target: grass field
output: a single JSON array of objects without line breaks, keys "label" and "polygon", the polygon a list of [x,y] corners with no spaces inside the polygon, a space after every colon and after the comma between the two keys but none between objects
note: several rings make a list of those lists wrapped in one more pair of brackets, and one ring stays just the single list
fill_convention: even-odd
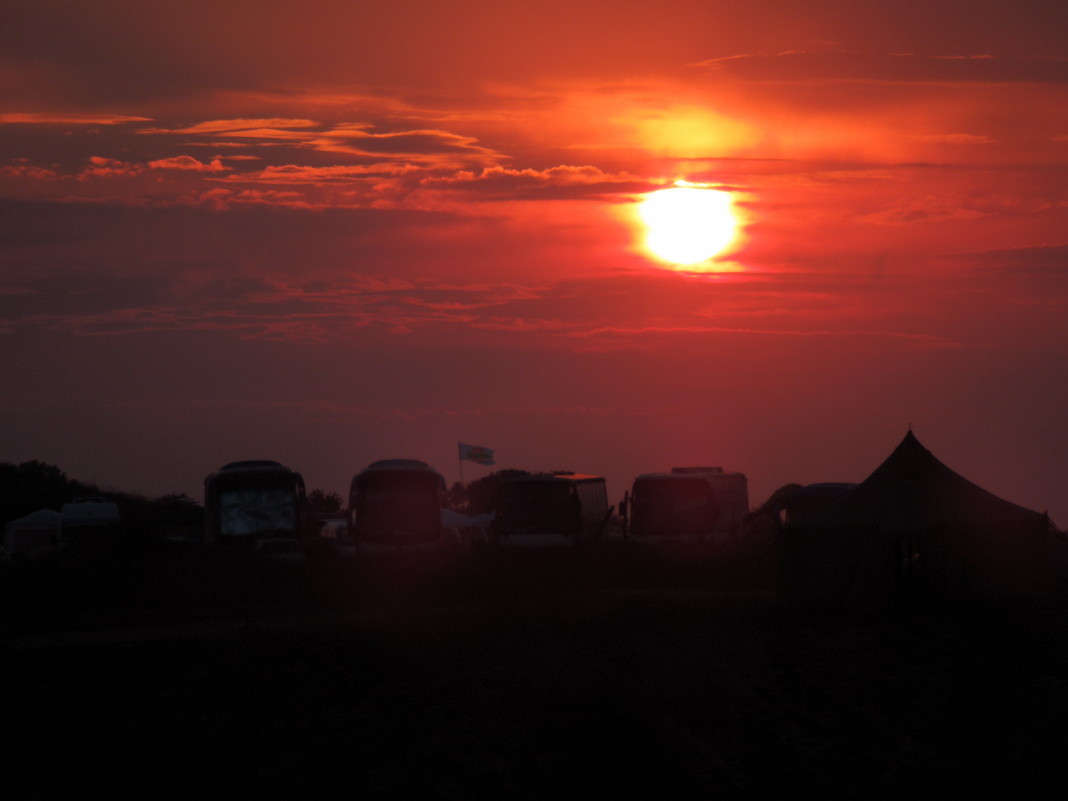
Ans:
[{"label": "grass field", "polygon": [[4,789],[6,798],[67,798],[100,792],[119,797],[239,793],[264,797],[470,798],[543,799],[563,794],[743,798],[812,795],[837,798],[895,798],[940,793],[1037,798],[1064,784],[1068,723],[1068,630],[1061,605],[916,608],[843,613],[783,608],[776,602],[765,563],[726,564],[702,553],[566,553],[319,562],[297,567],[234,564],[183,554],[130,557],[93,567],[50,565],[2,576]]}]

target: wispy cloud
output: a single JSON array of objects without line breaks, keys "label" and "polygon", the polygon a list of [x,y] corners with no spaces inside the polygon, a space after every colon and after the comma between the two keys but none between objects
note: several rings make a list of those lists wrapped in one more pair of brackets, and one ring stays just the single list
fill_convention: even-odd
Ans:
[{"label": "wispy cloud", "polygon": [[0,166],[0,174],[13,178],[20,178],[43,181],[54,181],[62,176],[56,169],[43,167],[28,163],[24,160],[17,160],[12,164]]},{"label": "wispy cloud", "polygon": [[318,127],[319,123],[306,119],[282,118],[239,118],[227,119],[209,120],[192,125],[176,128],[142,128],[137,131],[141,135],[160,134],[174,134],[220,136],[240,136],[259,131],[283,131],[291,129],[302,129]]},{"label": "wispy cloud", "polygon": [[225,172],[232,169],[223,165],[221,160],[217,158],[208,163],[202,162],[190,156],[185,155],[151,161],[147,163],[148,169],[189,171],[198,172]]},{"label": "wispy cloud", "polygon": [[959,145],[981,145],[994,144],[999,141],[995,138],[987,135],[962,133],[948,133],[943,134],[912,135],[911,138],[917,141],[924,142],[932,142]]},{"label": "wispy cloud", "polygon": [[996,58],[988,54],[929,56],[907,53],[885,53],[850,51],[819,52],[787,51],[770,55],[758,54],[744,54],[709,59],[695,65],[743,80],[800,82],[806,81],[891,82],[1003,83],[1007,82],[1068,84],[1068,61],[1047,59],[1026,60],[1011,58]]},{"label": "wispy cloud", "polygon": [[228,172],[231,168],[225,166],[219,158],[206,163],[193,157],[184,155],[141,163],[129,162],[98,156],[90,157],[88,166],[78,173],[79,181],[95,178],[128,177],[138,176],[150,171],[172,171],[202,173]]},{"label": "wispy cloud", "polygon": [[956,195],[928,195],[918,198],[901,207],[887,209],[862,216],[863,221],[880,224],[900,225],[951,220],[975,220],[992,214],[994,210],[990,198],[974,199]]},{"label": "wispy cloud", "polygon": [[461,170],[450,175],[421,177],[419,183],[422,187],[463,191],[508,198],[551,199],[587,197],[601,199],[606,195],[623,195],[642,192],[657,188],[656,184],[627,172],[611,173],[591,165],[565,165],[538,170],[529,168],[520,169],[497,166],[485,168],[479,172]]},{"label": "wispy cloud", "polygon": [[40,113],[22,112],[0,113],[0,124],[59,125],[73,125],[102,126],[119,125],[138,122],[150,122],[153,118],[138,116],[103,114]]}]

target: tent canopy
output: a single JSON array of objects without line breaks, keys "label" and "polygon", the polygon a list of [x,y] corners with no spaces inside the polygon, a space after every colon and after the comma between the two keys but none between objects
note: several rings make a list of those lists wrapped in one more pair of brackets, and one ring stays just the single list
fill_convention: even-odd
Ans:
[{"label": "tent canopy", "polygon": [[796,597],[835,599],[856,602],[864,598],[884,600],[920,592],[946,597],[1050,596],[1055,590],[1065,551],[1065,542],[1046,515],[1008,502],[958,475],[932,455],[909,431],[894,451],[871,475],[840,499],[793,522],[780,533],[779,554],[783,592]]},{"label": "tent canopy", "polygon": [[1053,527],[1046,515],[1009,502],[967,480],[946,466],[921,444],[910,430],[889,457],[866,479],[840,500],[799,520],[796,527],[803,529],[859,528],[894,533],[906,533],[923,530],[944,523],[1016,526],[1041,524]]}]

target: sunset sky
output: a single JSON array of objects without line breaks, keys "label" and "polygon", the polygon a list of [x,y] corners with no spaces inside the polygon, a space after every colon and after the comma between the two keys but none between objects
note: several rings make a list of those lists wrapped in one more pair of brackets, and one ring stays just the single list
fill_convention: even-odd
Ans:
[{"label": "sunset sky", "polygon": [[[50,461],[72,477],[150,496],[183,491],[200,500],[203,477],[227,461],[272,458],[304,473],[309,487],[345,493],[351,476],[376,458],[421,458],[458,480],[457,440],[496,449],[498,467],[602,473],[616,503],[636,475],[680,465],[719,465],[748,474],[753,506],[786,482],[861,481],[909,430],[951,468],[1006,499],[1068,521],[1068,5],[996,0],[716,3],[709,0],[353,3],[340,0],[285,2],[8,0],[0,27],[0,364],[4,369],[0,461]],[[740,231],[724,253],[693,268],[672,267],[646,252],[637,208],[646,195],[680,180],[729,192]],[[465,462],[467,481],[491,470]]]}]

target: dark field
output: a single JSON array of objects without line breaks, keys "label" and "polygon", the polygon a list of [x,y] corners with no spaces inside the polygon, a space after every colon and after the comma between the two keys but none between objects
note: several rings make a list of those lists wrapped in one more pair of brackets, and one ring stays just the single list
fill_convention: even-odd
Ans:
[{"label": "dark field", "polygon": [[1068,774],[1068,631],[1061,605],[908,608],[834,613],[781,608],[774,598],[771,566],[761,559],[725,561],[701,552],[643,553],[621,549],[590,552],[453,555],[449,557],[314,562],[299,566],[229,563],[196,553],[127,554],[90,564],[43,563],[3,572],[3,796],[12,799],[241,793],[261,797],[545,798],[564,795],[885,798],[938,794],[1057,798]]}]

